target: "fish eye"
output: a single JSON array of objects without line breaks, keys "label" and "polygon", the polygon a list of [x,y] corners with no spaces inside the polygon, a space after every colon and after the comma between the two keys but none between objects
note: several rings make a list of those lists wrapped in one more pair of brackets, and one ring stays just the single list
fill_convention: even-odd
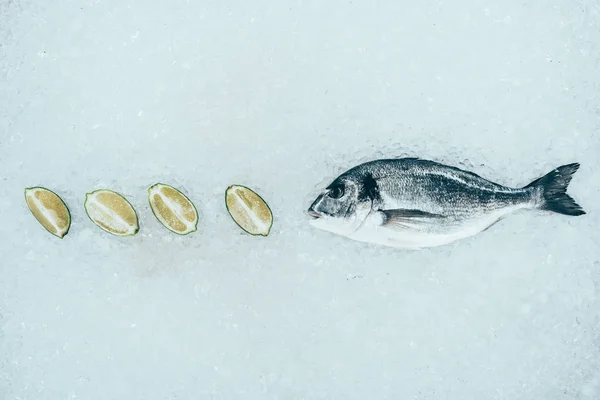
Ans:
[{"label": "fish eye", "polygon": [[333,188],[332,188],[328,194],[329,197],[333,199],[337,199],[341,198],[344,194],[344,188],[341,186],[337,186]]}]

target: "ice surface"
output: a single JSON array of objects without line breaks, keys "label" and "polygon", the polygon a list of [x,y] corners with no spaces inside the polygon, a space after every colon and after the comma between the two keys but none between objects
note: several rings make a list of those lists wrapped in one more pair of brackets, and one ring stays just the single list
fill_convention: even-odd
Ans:
[{"label": "ice surface", "polygon": [[[501,1],[215,1],[36,1],[0,1],[0,399],[68,399],[600,399],[600,217],[598,177],[600,170],[600,41],[597,0]],[[532,212],[518,213],[476,237],[437,249],[407,252],[355,242],[310,228],[304,212],[321,187],[347,168],[378,156],[414,155],[462,166],[503,184],[523,185],[562,164],[578,161],[582,166],[568,190],[589,214],[576,218]],[[104,186],[122,192],[140,213],[141,231],[133,238],[110,237],[88,221],[83,208],[85,193]],[[181,238],[164,229],[152,215],[146,199],[147,186],[160,181],[179,187],[195,202],[201,215],[198,233]],[[276,218],[270,238],[256,238],[243,234],[225,212],[224,189],[233,182],[250,186],[268,201]],[[71,231],[62,242],[45,232],[27,210],[22,189],[35,185],[47,186],[64,197],[74,215]]]}]

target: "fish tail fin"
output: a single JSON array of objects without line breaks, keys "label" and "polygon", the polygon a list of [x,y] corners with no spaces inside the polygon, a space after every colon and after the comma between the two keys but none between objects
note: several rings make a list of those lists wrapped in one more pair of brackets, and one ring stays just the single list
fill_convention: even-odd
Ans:
[{"label": "fish tail fin", "polygon": [[586,214],[582,207],[575,202],[566,192],[573,175],[580,167],[580,163],[573,163],[561,166],[553,170],[544,176],[535,180],[525,187],[525,189],[531,188],[534,189],[537,209],[546,210],[565,215],[576,216]]}]

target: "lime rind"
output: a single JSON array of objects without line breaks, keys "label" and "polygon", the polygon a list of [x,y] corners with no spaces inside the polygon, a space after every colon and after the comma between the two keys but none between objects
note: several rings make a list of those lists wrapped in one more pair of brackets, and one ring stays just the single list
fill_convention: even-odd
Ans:
[{"label": "lime rind", "polygon": [[[167,229],[172,232],[181,236],[184,236],[197,231],[197,226],[199,222],[199,215],[197,209],[195,205],[186,195],[176,188],[170,185],[159,182],[153,185],[148,188],[148,199],[152,213],[161,224]],[[188,228],[188,230],[181,232],[175,230],[168,226],[164,220],[159,216],[155,210],[151,200],[152,190],[161,186],[170,188],[176,191],[184,197],[191,205],[194,210],[196,217],[192,228]]]},{"label": "lime rind", "polygon": [[[86,199],[84,203],[84,208],[89,219],[97,226],[104,231],[115,236],[122,237],[134,236],[138,233],[140,229],[139,218],[137,212],[131,203],[121,194],[115,191],[108,189],[98,189],[86,194]],[[91,196],[97,194],[101,192],[108,193],[112,193],[117,195],[123,199],[130,206],[134,213],[136,220],[136,225],[134,231],[129,233],[123,234],[116,233],[106,229],[94,221],[90,215],[87,208],[87,203]]]},{"label": "lime rind", "polygon": [[[225,205],[228,212],[233,221],[245,232],[253,236],[261,236],[265,237],[269,235],[274,221],[273,214],[271,209],[267,202],[257,193],[253,190],[246,186],[238,184],[231,184],[225,191]],[[268,210],[270,215],[270,222],[266,232],[264,233],[261,232],[255,233],[249,231],[241,225],[233,216],[231,212],[227,203],[227,198],[229,191],[236,188],[241,188],[249,191],[253,193],[261,200]]]},{"label": "lime rind", "polygon": [[[51,190],[45,187],[39,186],[34,186],[32,187],[25,188],[24,193],[25,198],[27,206],[31,213],[36,219],[44,229],[54,236],[62,239],[69,233],[71,225],[72,218],[70,210],[65,201],[58,194]],[[53,232],[46,228],[37,217],[29,206],[27,201],[28,193],[36,191],[37,190],[44,190],[49,192],[53,194],[58,198],[65,208],[67,212],[68,218],[68,223],[66,228],[63,232],[59,232],[59,234]]]}]

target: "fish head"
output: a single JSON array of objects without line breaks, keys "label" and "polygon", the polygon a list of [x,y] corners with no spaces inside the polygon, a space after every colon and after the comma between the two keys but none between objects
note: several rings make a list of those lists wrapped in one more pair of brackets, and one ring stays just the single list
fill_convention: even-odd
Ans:
[{"label": "fish head", "polygon": [[323,190],[313,202],[307,211],[308,214],[311,218],[310,224],[315,228],[346,236],[355,232],[367,217],[371,208],[371,200],[367,198],[361,198],[361,185],[358,180],[341,177],[331,183],[327,188]]}]

